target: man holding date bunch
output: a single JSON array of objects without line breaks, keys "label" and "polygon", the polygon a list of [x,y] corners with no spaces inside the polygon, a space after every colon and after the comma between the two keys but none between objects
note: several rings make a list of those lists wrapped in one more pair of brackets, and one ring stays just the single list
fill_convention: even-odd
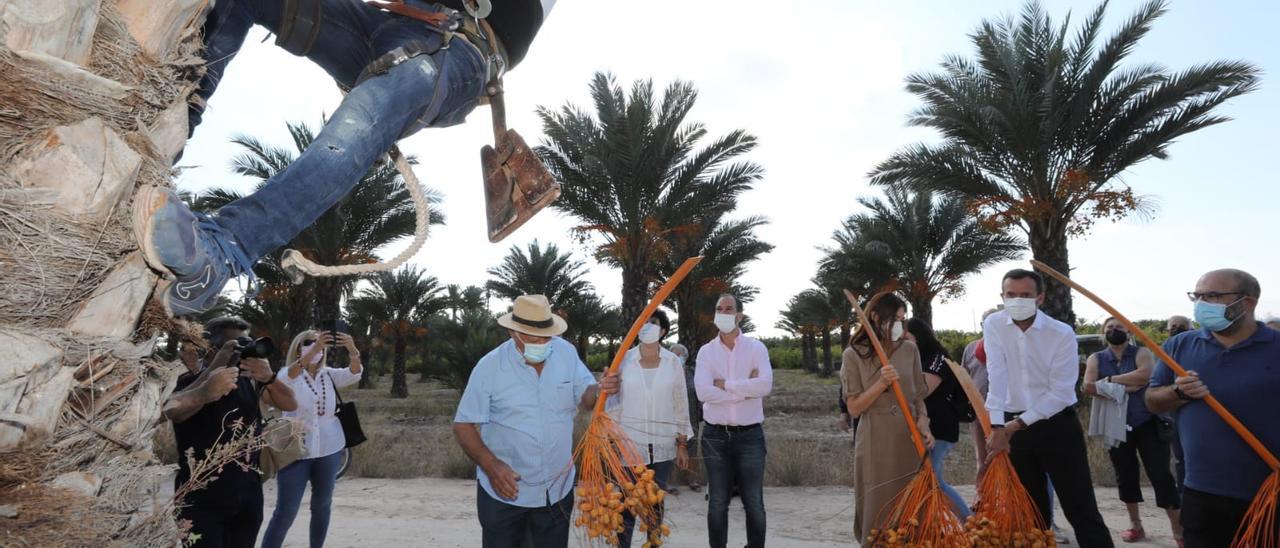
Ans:
[{"label": "man holding date bunch", "polygon": [[[260,421],[259,394],[264,402],[285,411],[294,411],[297,407],[293,392],[285,383],[279,382],[266,359],[259,357],[242,357],[246,352],[252,356],[258,345],[247,337],[250,325],[238,317],[219,317],[205,324],[204,337],[210,346],[194,371],[182,375],[163,407],[164,416],[173,422],[179,457],[175,489],[179,489],[191,478],[190,459],[200,462],[216,446],[229,440],[237,426],[258,429]],[[206,547],[254,547],[263,514],[262,484],[257,468],[259,451],[252,451],[233,464],[224,466],[206,486],[193,492],[184,501],[178,519],[190,523],[187,546]]]}]

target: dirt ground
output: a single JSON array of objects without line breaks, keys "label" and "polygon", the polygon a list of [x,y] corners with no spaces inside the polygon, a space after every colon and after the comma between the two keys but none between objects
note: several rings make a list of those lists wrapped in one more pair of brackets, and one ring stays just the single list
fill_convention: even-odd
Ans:
[{"label": "dirt ground", "polygon": [[[472,547],[479,545],[480,527],[475,516],[476,481],[432,478],[393,479],[343,478],[336,488],[327,545],[334,548],[379,546]],[[768,516],[768,544],[785,548],[809,548],[851,545],[852,493],[848,487],[767,487],[765,493]],[[706,503],[702,495],[681,488],[678,496],[668,498],[672,534],[666,546],[689,547],[706,546]],[[1131,546],[1168,547],[1175,546],[1164,514],[1151,503],[1143,506],[1143,520],[1150,540]],[[1100,506],[1119,546],[1119,531],[1127,526],[1127,518],[1113,488],[1096,489]],[[285,543],[289,547],[307,547],[309,508],[306,499]],[[730,546],[745,545],[744,518],[736,500],[730,512]],[[275,501],[274,482],[267,484],[264,531]],[[958,486],[965,499],[972,499],[973,486]],[[570,546],[588,546],[577,536],[571,540]],[[1145,493],[1147,500],[1155,500],[1150,490]],[[1058,522],[1066,527],[1066,521],[1059,513]]]}]

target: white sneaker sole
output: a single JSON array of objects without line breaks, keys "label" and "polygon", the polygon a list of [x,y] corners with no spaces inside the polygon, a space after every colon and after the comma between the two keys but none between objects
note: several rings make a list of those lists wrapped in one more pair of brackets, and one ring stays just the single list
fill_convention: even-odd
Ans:
[{"label": "white sneaker sole", "polygon": [[172,280],[176,279],[175,275],[165,266],[152,246],[153,225],[151,221],[155,215],[167,202],[165,194],[160,187],[153,185],[144,185],[135,195],[132,206],[131,221],[134,234],[145,262],[166,280]]}]

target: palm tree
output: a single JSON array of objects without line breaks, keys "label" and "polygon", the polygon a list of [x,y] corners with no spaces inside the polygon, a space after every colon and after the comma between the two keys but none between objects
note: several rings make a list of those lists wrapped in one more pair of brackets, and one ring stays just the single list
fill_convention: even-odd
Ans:
[{"label": "palm tree", "polygon": [[568,306],[558,312],[564,317],[568,326],[564,338],[574,343],[580,359],[585,363],[592,338],[610,334],[610,328],[616,317],[616,308],[605,304],[599,296],[593,293],[589,293],[576,299],[572,300]]},{"label": "palm tree", "polygon": [[549,244],[543,249],[536,240],[528,245],[527,252],[516,246],[512,247],[500,266],[487,270],[492,277],[485,286],[496,295],[511,300],[523,295],[540,294],[548,298],[553,310],[561,311],[593,290],[591,284],[585,280],[585,266],[583,262],[560,250],[555,244]]},{"label": "palm tree", "polygon": [[435,333],[429,344],[431,353],[435,356],[438,365],[427,370],[427,376],[440,382],[447,387],[461,390],[465,388],[473,368],[479,360],[508,338],[507,333],[497,324],[494,315],[486,309],[474,308],[462,311],[458,321],[454,321],[442,315],[436,315],[428,325],[430,332]]},{"label": "palm tree", "polygon": [[370,280],[371,286],[363,290],[352,305],[362,310],[373,311],[381,333],[390,337],[394,345],[394,359],[391,397],[406,398],[408,394],[405,368],[407,344],[418,328],[413,322],[419,310],[428,309],[443,310],[443,300],[440,294],[441,288],[437,280],[412,266],[406,266],[391,272],[380,272]]},{"label": "palm tree", "polygon": [[780,318],[774,326],[800,338],[802,357],[802,363],[805,370],[814,372],[818,360],[816,352],[816,333],[822,328],[813,319],[811,315],[801,302],[801,294],[791,297],[786,308],[780,312]]},{"label": "palm tree", "polygon": [[345,316],[348,320],[350,333],[358,349],[362,351],[363,373],[358,387],[362,389],[370,388],[376,375],[381,374],[385,366],[380,360],[382,354],[381,349],[380,328],[385,310],[379,306],[376,301],[354,298],[346,302]]},{"label": "palm tree", "polygon": [[677,316],[676,334],[680,343],[693,351],[716,335],[711,322],[716,302],[722,293],[732,293],[746,303],[756,294],[756,288],[739,283],[748,265],[773,249],[772,245],[759,239],[754,230],[767,222],[760,216],[722,222],[720,215],[674,232],[668,238],[672,252],[659,263],[659,281],[665,281],[687,257],[702,255],[703,259],[672,293],[670,299]]},{"label": "palm tree", "polygon": [[[383,162],[373,165],[352,191],[291,241],[286,247],[296,249],[311,260],[328,265],[360,264],[377,260],[376,250],[396,240],[413,234],[415,227],[415,208],[401,175],[391,162]],[[231,141],[247,150],[232,160],[233,172],[260,180],[258,189],[270,178],[285,169],[314,141],[315,131],[305,124],[289,122],[288,127],[296,152],[271,146],[251,136],[239,135]],[[350,296],[361,277],[340,276],[310,279],[306,282],[314,287],[314,312],[307,315],[315,320],[340,318],[341,299]],[[236,192],[224,189],[214,189],[193,198],[198,210],[211,211],[243,197]],[[255,269],[268,271],[263,280],[288,284],[287,279],[279,266],[281,250],[263,259]],[[444,224],[444,215],[433,206],[429,213],[430,224]],[[435,190],[425,189],[429,204],[438,205],[441,197]]]},{"label": "palm tree", "polygon": [[[977,59],[949,56],[939,72],[910,75],[907,88],[925,102],[910,118],[910,124],[937,129],[945,139],[939,144],[915,144],[891,156],[872,171],[872,183],[943,193],[962,199],[987,228],[1018,226],[1026,233],[1033,257],[1062,272],[1069,272],[1068,237],[1082,235],[1096,219],[1120,219],[1132,211],[1149,212],[1149,207],[1118,177],[1129,168],[1150,158],[1166,159],[1169,145],[1178,138],[1229,119],[1213,112],[1221,103],[1258,88],[1260,69],[1241,61],[1212,61],[1175,73],[1151,62],[1120,69],[1120,64],[1166,10],[1166,0],[1149,0],[1104,43],[1098,43],[1106,2],[1097,7],[1073,36],[1068,38],[1069,21],[1057,27],[1038,2],[1029,2],[1019,18],[983,22],[972,35]],[[1070,291],[1064,286],[1050,279],[1044,309],[1049,315],[1073,324]]]},{"label": "palm tree", "polygon": [[[876,288],[871,285],[894,279],[911,306],[914,316],[932,322],[932,301],[939,296],[945,299],[961,296],[964,291],[963,278],[997,262],[1014,259],[1021,255],[1023,244],[1018,238],[1001,233],[991,233],[970,215],[962,199],[954,197],[935,198],[931,192],[912,193],[900,188],[889,188],[885,198],[860,198],[859,203],[869,211],[853,214],[833,236],[837,246],[828,249],[822,264],[830,271],[822,279],[838,282],[840,272],[869,294]],[[857,280],[867,280],[867,284],[858,284]]]},{"label": "palm tree", "polygon": [[658,98],[650,81],[637,81],[627,95],[610,75],[597,72],[590,86],[596,112],[590,114],[568,104],[556,112],[543,106],[538,109],[548,139],[538,152],[562,186],[562,195],[554,205],[581,221],[574,231],[583,241],[596,240],[595,258],[622,270],[622,318],[634,318],[644,305],[657,272],[655,265],[671,253],[667,235],[733,209],[739,194],[749,189],[763,172],[755,163],[734,160],[756,147],[755,137],[737,129],[698,148],[708,131],[700,124],[685,121],[698,96],[692,84],[675,81]]}]

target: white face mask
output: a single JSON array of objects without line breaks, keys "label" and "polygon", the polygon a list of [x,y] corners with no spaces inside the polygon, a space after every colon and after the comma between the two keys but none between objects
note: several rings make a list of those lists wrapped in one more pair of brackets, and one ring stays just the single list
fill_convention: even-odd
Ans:
[{"label": "white face mask", "polygon": [[651,344],[656,343],[660,339],[661,331],[660,326],[650,323],[643,326],[639,332],[638,337],[640,342],[644,344]]},{"label": "white face mask", "polygon": [[1005,309],[1013,320],[1018,321],[1026,320],[1034,316],[1037,310],[1036,298],[1004,298]]},{"label": "white face mask", "polygon": [[714,318],[714,324],[721,332],[727,334],[733,332],[737,327],[737,321],[736,314],[725,314],[717,313]]},{"label": "white face mask", "polygon": [[896,341],[900,340],[903,337],[905,329],[901,320],[899,320],[894,322],[891,329],[891,340]]},{"label": "white face mask", "polygon": [[310,364],[313,365],[319,364],[324,358],[324,351],[318,351],[313,354],[310,360]]}]

